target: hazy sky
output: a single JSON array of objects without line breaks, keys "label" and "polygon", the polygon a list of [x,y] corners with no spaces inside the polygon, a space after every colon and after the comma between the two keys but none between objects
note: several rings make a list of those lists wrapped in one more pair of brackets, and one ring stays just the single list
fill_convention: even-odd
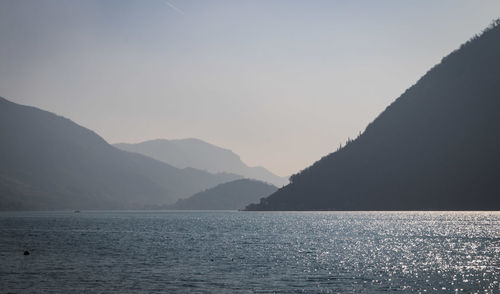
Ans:
[{"label": "hazy sky", "polygon": [[390,103],[443,57],[500,16],[500,1],[401,1],[297,1],[121,0],[85,1],[59,0],[0,0],[0,95],[17,103],[32,105],[57,113],[97,132],[109,142],[137,142],[150,139],[195,137],[235,151],[248,165],[261,165],[282,176],[299,171],[333,150],[349,137],[354,137]]}]

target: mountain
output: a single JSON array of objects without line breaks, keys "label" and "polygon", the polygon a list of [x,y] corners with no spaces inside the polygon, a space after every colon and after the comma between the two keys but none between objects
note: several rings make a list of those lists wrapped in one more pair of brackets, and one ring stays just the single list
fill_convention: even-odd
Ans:
[{"label": "mountain", "polygon": [[178,199],[231,180],[239,178],[239,176],[228,174],[212,174],[191,168],[179,169],[145,156],[120,150],[112,146],[92,131],[76,124],[70,120],[33,107],[18,105],[0,97],[0,210],[21,209],[106,209],[141,208],[172,203]]},{"label": "mountain", "polygon": [[247,210],[500,210],[500,23],[499,19],[479,36],[475,37],[447,56],[436,66],[431,69],[414,85],[407,90],[373,121],[360,136],[339,150],[326,156],[309,167],[290,178],[291,183],[258,203],[248,206]]},{"label": "mountain", "polygon": [[159,139],[133,144],[122,143],[114,144],[115,147],[126,151],[139,153],[164,162],[178,168],[183,168],[190,167],[216,173],[221,172],[231,173],[240,175],[246,178],[251,178],[271,183],[277,186],[282,186],[288,183],[287,179],[277,176],[266,169],[262,167],[249,167],[242,161],[238,155],[229,150],[221,148],[198,139],[185,139],[175,140]]},{"label": "mountain", "polygon": [[242,209],[249,204],[257,201],[261,198],[269,195],[276,191],[277,187],[260,181],[248,179],[241,179],[221,184],[215,187],[198,193],[186,199],[180,199],[174,204],[167,207],[168,209],[187,210],[233,210]]}]

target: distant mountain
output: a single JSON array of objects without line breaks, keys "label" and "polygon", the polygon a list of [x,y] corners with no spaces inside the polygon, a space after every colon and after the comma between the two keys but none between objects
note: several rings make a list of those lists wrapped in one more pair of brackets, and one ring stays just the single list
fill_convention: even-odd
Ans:
[{"label": "distant mountain", "polygon": [[277,187],[260,181],[247,179],[241,179],[222,184],[210,189],[198,193],[186,199],[180,199],[174,204],[167,207],[168,209],[189,210],[233,210],[242,209],[251,203],[258,201],[260,198],[268,196],[277,190]]},{"label": "distant mountain", "polygon": [[164,162],[178,168],[183,168],[190,167],[216,173],[223,172],[237,174],[247,178],[251,178],[267,182],[278,186],[282,186],[288,183],[287,179],[277,176],[266,169],[262,167],[249,167],[243,163],[238,155],[229,150],[221,148],[198,139],[184,139],[176,140],[158,139],[135,144],[119,143],[113,145],[116,147],[126,151],[139,153]]},{"label": "distant mountain", "polygon": [[446,57],[396,100],[367,127],[364,133],[341,149],[323,158],[308,168],[290,178],[292,182],[258,204],[248,206],[247,210],[500,210],[500,21],[497,21],[480,36],[474,38]]},{"label": "distant mountain", "polygon": [[180,198],[189,196],[200,191],[240,177],[229,174],[211,174],[204,171],[192,169],[179,169],[145,156],[120,150],[112,146],[92,131],[78,125],[67,119],[33,107],[18,105],[0,97],[0,210],[19,209],[101,209],[142,208],[172,203]]}]

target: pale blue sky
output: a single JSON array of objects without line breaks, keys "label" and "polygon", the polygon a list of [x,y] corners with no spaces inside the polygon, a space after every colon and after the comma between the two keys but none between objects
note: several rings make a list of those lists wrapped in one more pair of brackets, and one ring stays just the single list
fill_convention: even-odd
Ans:
[{"label": "pale blue sky", "polygon": [[283,176],[296,172],[332,151],[349,137],[354,137],[390,103],[444,56],[484,28],[495,18],[500,17],[500,1],[285,1],[133,0],[74,1],[66,0],[0,0],[0,95],[17,103],[33,105],[62,115],[97,132],[109,142],[137,142],[149,139],[195,137],[234,150],[249,165],[262,165]]}]

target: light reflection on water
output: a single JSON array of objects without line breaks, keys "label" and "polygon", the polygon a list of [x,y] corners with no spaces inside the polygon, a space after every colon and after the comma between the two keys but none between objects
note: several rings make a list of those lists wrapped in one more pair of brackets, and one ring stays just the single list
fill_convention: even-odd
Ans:
[{"label": "light reflection on water", "polygon": [[[146,212],[142,211],[100,212],[83,212],[78,214],[70,212],[32,212],[0,213],[0,291],[30,293],[69,292],[144,293],[181,292],[277,292],[281,293],[300,292],[332,293],[339,292],[377,292],[404,290],[410,292],[500,292],[500,212],[212,212]],[[23,256],[24,249],[29,249],[32,255]]]}]

